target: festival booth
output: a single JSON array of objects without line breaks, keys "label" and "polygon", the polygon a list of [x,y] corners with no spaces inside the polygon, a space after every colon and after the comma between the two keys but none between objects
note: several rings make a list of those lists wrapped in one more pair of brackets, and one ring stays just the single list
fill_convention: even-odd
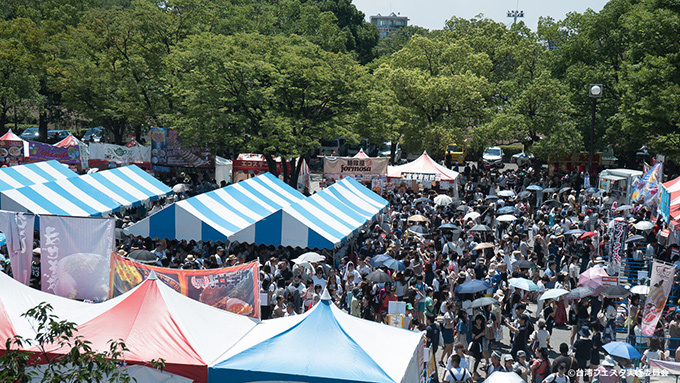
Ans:
[{"label": "festival booth", "polygon": [[172,194],[172,189],[145,171],[134,165],[111,169],[84,175],[78,177],[83,181],[106,195],[116,202],[122,207],[129,208],[140,206]]},{"label": "festival booth", "polygon": [[68,167],[56,161],[51,161],[47,161],[29,164],[0,168],[0,191],[3,191],[38,184],[75,177],[79,175],[68,168]]},{"label": "festival booth", "polygon": [[121,205],[88,183],[80,177],[73,177],[64,179],[7,190],[0,191],[0,209],[17,212],[27,212],[35,214],[72,216],[81,217],[94,217],[105,216],[120,208]]},{"label": "festival booth", "polygon": [[[264,155],[251,153],[242,153],[238,155],[237,159],[233,161],[232,176],[232,182],[237,182],[262,174],[269,172],[269,168]],[[275,157],[277,174],[283,174],[283,163],[281,157]],[[290,173],[291,166],[290,162],[286,162],[287,169]]]},{"label": "festival booth", "polygon": [[90,153],[89,146],[70,133],[68,136],[54,145],[55,147],[64,148],[73,148],[77,147],[79,152],[80,165],[80,169],[84,170],[89,168],[89,163]]},{"label": "festival booth", "polygon": [[671,232],[670,242],[673,243],[680,244],[680,177],[662,184],[659,202],[659,211],[664,220],[667,222]]},{"label": "festival booth", "polygon": [[104,169],[133,164],[145,169],[151,169],[151,147],[141,145],[133,140],[124,146],[105,143],[90,143],[89,148],[90,152],[89,167],[94,168]]},{"label": "festival booth", "polygon": [[[88,341],[95,352],[104,352],[109,350],[109,340],[121,339],[127,348],[122,357],[127,364],[133,364],[150,366],[152,360],[163,358],[165,365],[163,370],[200,382],[208,382],[208,365],[215,361],[225,349],[229,349],[253,329],[260,321],[244,316],[235,314],[211,307],[175,292],[172,288],[158,281],[155,273],[151,273],[147,280],[126,294],[116,298],[114,305],[109,305],[107,310],[77,326],[77,335]],[[48,354],[58,355],[70,351],[56,345],[52,345],[47,348]]]},{"label": "festival booth", "polygon": [[323,177],[327,185],[346,177],[351,177],[360,182],[372,183],[379,182],[385,183],[387,180],[387,175],[389,158],[385,157],[369,157],[361,150],[353,157],[329,157],[327,156],[323,158]]},{"label": "festival booth", "polygon": [[422,340],[421,334],[353,317],[339,309],[331,302],[329,293],[325,290],[321,301],[305,314],[264,321],[240,341],[226,351],[209,369],[209,382],[245,383],[254,382],[363,383],[410,383],[419,381],[419,350]]},{"label": "festival booth", "polygon": [[15,134],[14,134],[11,129],[5,134],[0,137],[0,165],[14,166],[19,165],[24,163],[29,151],[29,142],[25,141]]},{"label": "festival booth", "polygon": [[259,176],[177,202],[125,229],[127,233],[144,237],[212,241],[225,241],[237,232],[284,207],[298,202],[304,199],[303,195],[270,173],[266,173]]},{"label": "festival booth", "polygon": [[459,173],[443,166],[434,161],[425,151],[423,154],[414,161],[401,165],[388,167],[388,180],[392,183],[398,183],[401,181],[415,182],[425,188],[430,188],[438,181],[440,189],[446,189],[453,188],[456,198],[458,194],[458,179]]},{"label": "festival booth", "polygon": [[215,160],[215,180],[217,185],[221,185],[222,181],[223,181],[227,184],[231,183],[232,175],[233,161],[216,155]]},{"label": "festival booth", "polygon": [[28,144],[28,155],[25,159],[25,161],[30,163],[54,160],[66,165],[75,170],[82,170],[80,147],[76,146],[64,147],[60,147],[38,142],[30,141]]},{"label": "festival booth", "polygon": [[359,230],[373,220],[388,206],[388,202],[363,186],[351,177],[347,177],[303,200],[285,207],[262,219],[234,234],[230,239],[241,242],[279,246],[288,246],[315,249],[331,249],[339,247],[355,234]]}]

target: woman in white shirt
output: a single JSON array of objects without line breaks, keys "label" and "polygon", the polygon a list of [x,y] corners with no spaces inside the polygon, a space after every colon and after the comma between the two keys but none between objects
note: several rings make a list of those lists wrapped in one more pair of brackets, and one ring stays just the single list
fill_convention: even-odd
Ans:
[{"label": "woman in white shirt", "polygon": [[649,367],[650,363],[650,360],[664,360],[664,354],[659,348],[659,340],[656,338],[651,338],[649,342],[649,349],[645,350],[641,359],[641,362],[647,364]]}]

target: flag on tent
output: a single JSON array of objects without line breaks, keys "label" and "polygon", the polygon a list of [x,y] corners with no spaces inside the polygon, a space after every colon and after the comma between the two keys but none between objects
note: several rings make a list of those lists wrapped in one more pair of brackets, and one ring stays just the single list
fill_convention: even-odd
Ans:
[{"label": "flag on tent", "polygon": [[637,183],[631,195],[631,201],[641,203],[647,206],[652,206],[657,204],[659,196],[659,188],[662,178],[663,163],[657,163],[648,171],[644,175]]}]

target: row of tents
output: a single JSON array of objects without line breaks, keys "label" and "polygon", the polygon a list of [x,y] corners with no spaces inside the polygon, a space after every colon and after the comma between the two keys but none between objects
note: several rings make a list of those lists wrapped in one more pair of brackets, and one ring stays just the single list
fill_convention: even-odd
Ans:
[{"label": "row of tents", "polygon": [[331,249],[339,247],[377,217],[388,206],[388,202],[352,178],[348,177],[312,195],[307,197],[269,173],[261,175],[177,202],[127,228],[126,233],[144,237],[212,241],[233,241],[268,245],[306,248]]},{"label": "row of tents", "polygon": [[134,165],[111,169],[84,175],[79,175],[66,166],[54,160],[0,168],[0,209],[10,211],[27,212],[35,214],[92,217],[106,216],[122,208],[136,207],[172,194],[172,189],[162,183],[151,175]]},{"label": "row of tents", "polygon": [[[127,348],[122,357],[127,365],[150,366],[152,360],[164,359],[164,381],[189,382],[254,382],[267,381],[290,382],[374,382],[394,383],[417,382],[424,351],[422,334],[356,318],[345,313],[332,304],[326,291],[320,302],[305,314],[263,321],[217,309],[181,295],[157,279],[154,274],[128,293],[102,303],[92,304],[75,301],[34,290],[0,273],[0,334],[5,340],[18,335],[26,339],[36,338],[35,325],[21,314],[43,302],[49,303],[59,320],[66,320],[77,324],[77,335],[89,342],[95,352],[109,351],[109,340],[122,340]],[[67,348],[52,344],[45,344],[45,353],[56,356],[69,352]],[[160,379],[144,380],[142,376],[154,376],[150,371],[130,370],[140,383]],[[4,341],[0,346],[0,352],[7,352]]]},{"label": "row of tents", "polygon": [[[377,217],[387,207],[388,202],[352,178],[346,178],[308,197],[269,173],[173,203],[126,229],[127,233],[151,238],[214,241],[234,241],[267,245],[333,249],[339,247]],[[95,217],[105,216],[119,210],[140,206],[172,194],[172,189],[135,165],[105,170],[91,174],[79,175],[56,160],[0,168],[0,209],[44,215]]]}]

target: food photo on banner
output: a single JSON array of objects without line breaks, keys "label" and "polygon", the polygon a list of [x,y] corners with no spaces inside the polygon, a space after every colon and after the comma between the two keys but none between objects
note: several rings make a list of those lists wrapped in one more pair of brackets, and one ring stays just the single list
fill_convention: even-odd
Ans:
[{"label": "food photo on banner", "polygon": [[158,278],[172,288],[184,295],[208,305],[238,314],[256,318],[260,318],[259,301],[258,262],[253,262],[241,265],[216,269],[200,270],[189,270],[173,269],[146,265],[128,260],[115,253],[110,255],[112,261],[111,268],[110,287],[111,297],[115,297],[132,289],[144,280],[153,269]]},{"label": "food photo on banner", "polygon": [[644,308],[642,320],[641,332],[647,336],[653,336],[656,328],[657,323],[662,314],[673,283],[673,278],[676,266],[658,261],[654,261],[652,267],[650,284],[650,288]]},{"label": "food photo on banner", "polygon": [[24,163],[24,141],[6,140],[0,140],[0,164],[11,166],[18,165]]},{"label": "food photo on banner", "polygon": [[41,286],[43,291],[56,295],[72,299],[102,301],[109,298],[110,255],[114,247],[114,234],[115,222],[113,218],[90,218],[55,216],[40,216],[40,233],[42,274],[41,279]]}]

